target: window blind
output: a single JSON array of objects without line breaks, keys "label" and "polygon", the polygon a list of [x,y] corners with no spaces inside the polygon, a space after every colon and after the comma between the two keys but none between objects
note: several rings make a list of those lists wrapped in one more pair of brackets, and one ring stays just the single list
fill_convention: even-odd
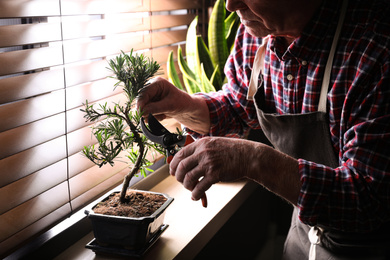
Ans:
[{"label": "window blind", "polygon": [[185,41],[187,25],[195,18],[195,10],[202,6],[202,1],[186,0],[1,0],[0,5],[0,256],[5,256],[38,234],[46,230],[121,182],[128,169],[126,163],[116,163],[114,167],[109,166],[98,168],[79,153],[83,146],[94,143],[89,126],[85,122],[80,108],[87,98],[90,103],[109,103],[116,102],[124,98],[119,88],[113,91],[114,81],[110,76],[107,66],[107,59],[111,58],[122,51],[128,52],[132,49],[142,52],[158,61],[164,70],[168,54],[172,49],[176,54],[177,44]]}]

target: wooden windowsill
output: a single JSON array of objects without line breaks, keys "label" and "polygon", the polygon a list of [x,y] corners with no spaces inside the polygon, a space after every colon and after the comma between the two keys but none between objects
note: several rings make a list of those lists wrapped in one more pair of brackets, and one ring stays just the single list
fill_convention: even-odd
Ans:
[{"label": "wooden windowsill", "polygon": [[[208,202],[208,208],[203,208],[200,201],[195,202],[191,200],[191,194],[168,173],[168,166],[164,165],[152,175],[136,184],[134,188],[144,190],[148,190],[165,193],[174,198],[173,202],[168,208],[165,215],[164,224],[170,225],[167,229],[149,251],[144,255],[143,259],[190,259],[196,256],[215,234],[250,195],[255,190],[258,185],[248,181],[243,181],[232,183],[221,183],[213,185],[207,192]],[[56,260],[69,259],[113,259],[110,257],[95,254],[92,250],[85,248],[85,245],[91,241],[94,237],[92,231],[55,258]]]}]

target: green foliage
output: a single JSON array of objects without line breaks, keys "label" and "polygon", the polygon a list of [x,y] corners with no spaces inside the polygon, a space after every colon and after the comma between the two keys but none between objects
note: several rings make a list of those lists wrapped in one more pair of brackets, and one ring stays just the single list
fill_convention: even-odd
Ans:
[{"label": "green foliage", "polygon": [[147,81],[157,73],[160,67],[158,63],[146,58],[143,54],[139,55],[133,55],[133,51],[132,49],[129,55],[128,55],[123,52],[114,59],[109,60],[109,69],[114,72],[115,76],[118,80],[117,84],[115,84],[115,87],[122,83],[124,84],[123,90],[124,90],[128,97],[129,101],[133,101],[139,94],[142,89],[146,85]]},{"label": "green foliage", "polygon": [[134,55],[132,50],[130,54],[122,53],[115,58],[109,61],[109,69],[114,73],[114,77],[119,81],[114,85],[114,89],[120,85],[127,97],[125,104],[114,103],[111,107],[107,103],[98,106],[90,105],[87,99],[81,111],[85,113],[84,117],[87,122],[94,122],[95,124],[92,128],[92,133],[98,142],[98,145],[85,146],[82,151],[85,156],[100,167],[106,164],[114,165],[114,161],[122,152],[127,151],[126,157],[132,164],[132,169],[125,178],[121,194],[123,198],[128,187],[131,179],[136,173],[140,171],[142,175],[146,176],[146,167],[152,163],[146,159],[147,150],[152,149],[163,154],[164,152],[162,147],[151,142],[143,135],[140,126],[141,112],[132,110],[132,106],[135,100],[147,84],[148,80],[156,74],[160,67],[158,63],[141,55]]},{"label": "green foliage", "polygon": [[181,89],[185,89],[189,94],[200,92],[208,92],[220,90],[225,80],[225,75],[223,69],[229,55],[234,45],[234,39],[240,24],[239,18],[235,12],[232,13],[226,18],[225,0],[218,0],[215,4],[209,21],[208,36],[209,46],[206,45],[202,37],[196,34],[196,29],[198,21],[198,16],[193,20],[188,29],[186,43],[186,61],[180,47],[178,49],[178,63],[183,76],[184,88],[182,85],[179,77],[174,65],[173,55],[173,51],[170,52],[167,63],[168,71],[168,77],[171,83]]},{"label": "green foliage", "polygon": [[214,8],[211,15],[209,23],[208,36],[208,40],[211,57],[214,67],[219,66],[219,74],[223,75],[224,64],[225,64],[230,52],[228,50],[227,42],[225,36],[225,22],[226,12],[224,0],[220,0],[215,3]]},{"label": "green foliage", "polygon": [[187,92],[191,94],[193,93],[200,92],[200,87],[197,80],[196,79],[196,74],[191,70],[186,62],[182,53],[182,50],[179,45],[178,51],[178,55],[179,59],[178,60],[179,66],[183,74],[183,80],[185,84]]},{"label": "green foliage", "polygon": [[173,52],[170,52],[168,58],[167,65],[169,66],[167,70],[168,77],[174,85],[178,88],[182,90],[185,90],[183,86],[182,85],[176,70],[173,58]]}]

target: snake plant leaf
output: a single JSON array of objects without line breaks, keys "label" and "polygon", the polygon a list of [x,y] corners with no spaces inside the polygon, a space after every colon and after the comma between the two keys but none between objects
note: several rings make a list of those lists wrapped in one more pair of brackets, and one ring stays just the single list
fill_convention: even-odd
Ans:
[{"label": "snake plant leaf", "polygon": [[225,20],[225,36],[229,53],[231,52],[234,46],[235,38],[239,27],[241,23],[239,18],[236,12],[232,12]]},{"label": "snake plant leaf", "polygon": [[224,75],[223,69],[229,54],[227,43],[225,37],[225,15],[226,17],[225,0],[217,0],[214,6],[210,19],[208,32],[209,48],[214,66],[219,66],[220,75]]},{"label": "snake plant leaf", "polygon": [[223,85],[222,79],[219,71],[219,67],[217,66],[216,66],[214,71],[210,79],[210,82],[211,80],[213,86],[214,86],[216,90],[218,90],[222,89],[222,85]]},{"label": "snake plant leaf", "polygon": [[[201,61],[199,63],[203,65],[204,69],[205,72],[208,78],[212,78],[211,77],[214,71],[214,67],[209,50],[206,45],[203,39],[199,34],[197,37],[197,45],[199,61]],[[199,71],[202,71],[202,69],[200,65],[199,66]]]},{"label": "snake plant leaf", "polygon": [[226,39],[229,34],[232,26],[232,24],[233,24],[235,20],[238,15],[237,16],[236,12],[233,12],[225,19],[224,24],[225,22],[225,37]]},{"label": "snake plant leaf", "polygon": [[189,68],[194,72],[195,80],[199,83],[201,82],[200,77],[201,72],[200,63],[198,55],[197,36],[196,28],[198,23],[198,16],[196,16],[189,26],[187,31],[186,40],[186,60]]},{"label": "snake plant leaf", "polygon": [[238,15],[234,11],[226,18],[225,0],[217,0],[214,6],[209,22],[208,38],[209,46],[208,48],[202,37],[196,34],[196,28],[198,24],[198,16],[192,21],[187,31],[186,46],[186,59],[183,58],[183,54],[178,49],[179,55],[178,63],[183,77],[184,87],[181,83],[174,66],[173,59],[168,64],[168,76],[172,83],[180,88],[180,84],[188,93],[194,93],[205,90],[207,82],[205,81],[203,73],[212,84],[216,90],[221,89],[223,84],[227,81],[223,70],[228,57],[234,45],[235,38],[240,22]]},{"label": "snake plant leaf", "polygon": [[[200,89],[193,81],[192,79],[183,74],[183,81],[186,88],[186,92],[190,94],[194,94],[195,93],[200,92]],[[198,88],[199,90],[197,90]]]},{"label": "snake plant leaf", "polygon": [[216,90],[213,85],[210,81],[205,72],[203,64],[201,65],[202,75],[201,73],[202,84],[202,89],[201,87],[202,92],[207,93],[211,92],[215,92]]},{"label": "snake plant leaf", "polygon": [[170,51],[167,62],[167,72],[169,81],[178,88],[182,90],[184,90],[184,88],[182,85],[179,77],[176,70],[173,58],[173,51]]},{"label": "snake plant leaf", "polygon": [[179,57],[178,61],[181,72],[182,70],[183,75],[183,79],[187,92],[191,94],[195,93],[200,92],[200,87],[198,82],[196,81],[194,73],[188,66],[188,65],[183,56],[182,50],[180,46],[179,45],[178,52],[178,57]]}]

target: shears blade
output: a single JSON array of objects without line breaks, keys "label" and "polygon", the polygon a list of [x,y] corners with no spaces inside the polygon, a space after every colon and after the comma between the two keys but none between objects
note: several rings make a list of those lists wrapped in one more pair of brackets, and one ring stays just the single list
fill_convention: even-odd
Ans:
[{"label": "shears blade", "polygon": [[155,117],[150,114],[149,113],[148,120],[148,126],[146,126],[144,118],[142,117],[140,122],[141,128],[142,131],[147,138],[153,142],[160,144],[163,144],[164,132],[164,131],[168,132],[168,131],[165,127],[161,125]]},{"label": "shears blade", "polygon": [[152,134],[159,136],[170,133],[155,117],[151,114],[149,114],[148,119],[148,126]]}]

